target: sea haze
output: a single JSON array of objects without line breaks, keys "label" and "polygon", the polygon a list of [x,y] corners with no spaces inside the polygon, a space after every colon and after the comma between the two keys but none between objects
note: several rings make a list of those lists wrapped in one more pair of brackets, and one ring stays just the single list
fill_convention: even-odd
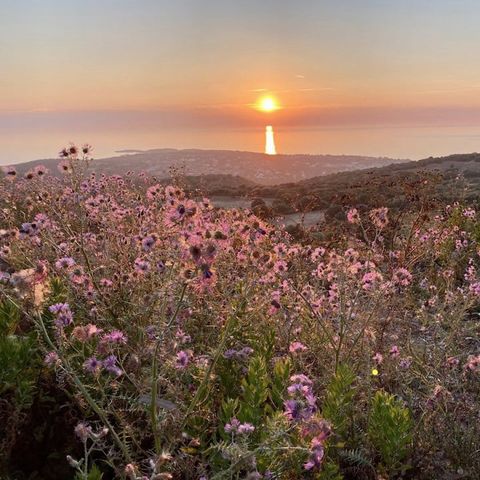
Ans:
[{"label": "sea haze", "polygon": [[[61,147],[71,141],[80,144],[86,141],[94,146],[94,155],[98,158],[118,155],[120,151],[153,149],[158,148],[189,148],[243,150],[261,152],[264,148],[264,126],[248,128],[188,128],[163,126],[142,128],[134,123],[113,128],[103,124],[83,124],[69,123],[46,126],[36,122],[18,125],[18,128],[11,128],[5,118],[0,119],[0,166],[39,159],[55,157]],[[381,157],[420,159],[425,157],[480,151],[480,127],[449,127],[445,126],[427,127],[307,127],[303,128],[279,127],[274,125],[277,152],[290,154],[303,153],[311,154],[358,155]]]}]

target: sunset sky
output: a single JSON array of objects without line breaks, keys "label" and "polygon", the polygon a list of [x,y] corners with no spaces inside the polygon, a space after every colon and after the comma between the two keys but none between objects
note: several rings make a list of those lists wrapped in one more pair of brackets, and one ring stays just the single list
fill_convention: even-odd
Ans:
[{"label": "sunset sky", "polygon": [[[38,148],[38,156],[55,154],[59,140],[96,141],[99,153],[107,153],[114,148],[204,147],[260,150],[262,144],[253,134],[271,122],[284,136],[284,151],[319,153],[356,153],[411,157],[461,150],[480,149],[480,63],[478,59],[480,4],[477,0],[349,0],[337,1],[307,0],[288,1],[276,0],[173,0],[169,1],[139,0],[0,0],[0,163],[36,158],[33,148]],[[251,108],[263,94],[272,94],[283,108],[268,114]],[[411,152],[393,133],[394,129],[412,137]],[[248,131],[243,142],[237,132]],[[440,133],[447,128],[449,141]]]}]

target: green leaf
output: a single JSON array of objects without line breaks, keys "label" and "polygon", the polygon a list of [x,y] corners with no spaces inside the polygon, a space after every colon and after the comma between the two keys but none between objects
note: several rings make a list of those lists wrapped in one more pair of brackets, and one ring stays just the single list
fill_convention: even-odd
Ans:
[{"label": "green leaf", "polygon": [[402,402],[391,395],[383,391],[377,391],[373,399],[370,414],[368,429],[368,435],[371,442],[380,456],[383,463],[390,473],[398,472],[406,467],[402,462],[406,458],[411,444],[413,424],[409,410],[404,406]]},{"label": "green leaf", "polygon": [[341,438],[346,440],[347,438],[349,423],[351,419],[353,410],[353,400],[355,393],[355,389],[353,385],[356,377],[350,368],[346,365],[339,365],[336,373],[327,387],[325,399],[323,403],[322,410],[323,417],[331,422],[334,428],[334,432]]}]

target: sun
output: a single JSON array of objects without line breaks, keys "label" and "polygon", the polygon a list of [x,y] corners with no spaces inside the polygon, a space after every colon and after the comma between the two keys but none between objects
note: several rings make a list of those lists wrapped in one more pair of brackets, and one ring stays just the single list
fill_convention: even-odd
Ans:
[{"label": "sun", "polygon": [[259,99],[257,106],[258,110],[265,112],[272,112],[278,109],[279,107],[276,100],[271,96],[266,96]]}]

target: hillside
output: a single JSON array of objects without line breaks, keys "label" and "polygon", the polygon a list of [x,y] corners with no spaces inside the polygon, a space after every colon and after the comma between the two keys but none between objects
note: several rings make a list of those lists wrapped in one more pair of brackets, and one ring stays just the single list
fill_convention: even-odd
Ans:
[{"label": "hillside", "polygon": [[[156,149],[137,153],[125,154],[109,158],[95,159],[93,167],[98,173],[113,174],[123,174],[129,171],[143,171],[150,175],[160,178],[169,177],[171,168],[181,169],[185,175],[194,176],[213,174],[240,176],[249,181],[267,185],[272,185],[289,182],[295,182],[318,176],[325,175],[341,171],[349,171],[374,167],[379,167],[403,161],[384,157],[375,157],[340,155],[306,155],[302,154],[269,156],[262,153],[240,151],[218,150],[205,150],[193,149],[187,150],[165,149]],[[57,159],[44,159],[17,165],[18,170],[22,173],[38,164],[42,163],[54,173],[56,169]]]},{"label": "hillside", "polygon": [[342,172],[310,178],[302,181],[286,183],[273,186],[257,186],[248,193],[251,197],[276,199],[271,203],[273,214],[290,214],[298,212],[324,211],[327,219],[345,219],[345,208],[351,205],[357,205],[366,209],[386,206],[395,210],[416,209],[423,200],[428,197],[433,200],[452,201],[460,195],[470,203],[477,203],[480,190],[480,153],[461,154],[388,165],[383,167],[366,169],[353,172]]}]

